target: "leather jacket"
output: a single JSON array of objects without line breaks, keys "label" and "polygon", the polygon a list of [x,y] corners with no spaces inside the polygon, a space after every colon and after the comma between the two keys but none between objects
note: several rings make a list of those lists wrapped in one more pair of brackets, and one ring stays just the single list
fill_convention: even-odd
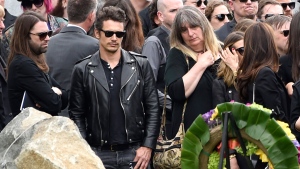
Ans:
[{"label": "leather jacket", "polygon": [[[159,109],[158,98],[154,79],[151,67],[146,58],[138,54],[132,52],[128,52],[122,49],[121,51],[123,59],[123,63],[121,77],[120,102],[125,115],[125,128],[128,143],[141,142],[141,146],[143,146],[155,149],[160,127],[160,119],[161,115]],[[109,135],[109,88],[107,82],[106,77],[100,58],[99,51],[95,53],[95,54],[84,59],[75,65],[71,79],[70,103],[69,108],[70,117],[77,125],[82,135],[90,145],[97,146],[101,146],[108,143]]]}]

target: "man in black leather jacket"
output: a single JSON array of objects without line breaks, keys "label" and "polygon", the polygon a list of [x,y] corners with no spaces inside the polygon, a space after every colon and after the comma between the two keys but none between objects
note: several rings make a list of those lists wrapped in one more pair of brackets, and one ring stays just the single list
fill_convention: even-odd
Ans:
[{"label": "man in black leather jacket", "polygon": [[138,54],[126,51],[121,48],[122,37],[125,36],[125,28],[126,16],[123,10],[110,6],[98,11],[95,26],[95,34],[99,41],[99,51],[76,64],[73,71],[71,79],[71,87],[69,111],[70,117],[77,125],[82,135],[87,141],[95,152],[101,159],[106,168],[128,168],[131,161],[136,162],[136,166],[143,169],[149,167],[148,163],[150,159],[152,151],[155,148],[160,126],[160,117],[158,99],[155,83],[151,67],[146,58]]}]

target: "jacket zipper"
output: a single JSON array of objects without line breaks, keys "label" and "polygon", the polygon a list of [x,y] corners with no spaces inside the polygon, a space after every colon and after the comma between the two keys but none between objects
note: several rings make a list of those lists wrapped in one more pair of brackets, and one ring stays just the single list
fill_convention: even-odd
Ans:
[{"label": "jacket zipper", "polygon": [[[97,112],[98,118],[100,129],[101,141],[103,139],[102,134],[102,129],[100,121],[99,112],[99,104],[97,92],[96,87],[96,82],[94,77],[94,86],[96,97],[96,99],[97,103],[96,101],[97,108]],[[102,143],[101,144],[102,146]]]},{"label": "jacket zipper", "polygon": [[129,101],[133,93],[134,93],[138,86],[140,82],[140,80],[138,80],[136,85],[130,95],[128,96],[127,101]]},{"label": "jacket zipper", "polygon": [[121,88],[119,93],[120,103],[124,113],[125,121],[125,128],[127,139],[128,141],[128,130],[126,126],[127,126],[126,119],[126,115],[124,107],[122,103],[121,96],[121,92],[123,88],[129,81],[133,76],[136,71],[137,70],[135,70],[130,77],[126,82]]}]

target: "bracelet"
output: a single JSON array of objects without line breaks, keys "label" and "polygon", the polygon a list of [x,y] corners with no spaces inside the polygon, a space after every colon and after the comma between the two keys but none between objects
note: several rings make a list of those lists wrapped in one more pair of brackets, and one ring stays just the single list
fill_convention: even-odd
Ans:
[{"label": "bracelet", "polygon": [[230,160],[236,157],[236,154],[231,154],[229,157]]}]

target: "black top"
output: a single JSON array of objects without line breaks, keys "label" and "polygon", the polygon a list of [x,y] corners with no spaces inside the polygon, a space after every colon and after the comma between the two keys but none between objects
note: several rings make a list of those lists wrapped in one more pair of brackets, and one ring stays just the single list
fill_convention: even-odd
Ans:
[{"label": "black top", "polygon": [[144,37],[146,37],[149,31],[153,29],[153,24],[154,24],[150,17],[149,12],[151,5],[148,5],[147,7],[139,12],[139,16],[141,20],[142,24],[142,26]]},{"label": "black top", "polygon": [[220,41],[224,42],[224,41],[228,35],[232,32],[236,24],[237,23],[235,19],[234,19],[231,21],[226,23],[221,27],[217,30],[216,29],[215,33]]},{"label": "black top", "polygon": [[280,110],[281,112],[285,114],[287,118],[289,118],[290,110],[290,100],[284,85],[276,73],[275,73],[268,67],[263,67],[258,73],[253,83],[248,84],[248,99],[243,103],[253,103],[253,85],[255,82],[255,93],[254,98],[255,96],[254,102],[263,106],[269,109],[273,109],[276,111]]},{"label": "black top", "polygon": [[280,65],[278,73],[279,76],[282,80],[285,85],[290,82],[294,82],[293,78],[292,77],[292,56],[290,55],[287,55],[280,57],[279,60]]},{"label": "black top", "polygon": [[300,81],[297,81],[293,86],[293,94],[291,100],[291,107],[290,122],[290,126],[293,133],[296,137],[299,142],[300,140],[300,133],[299,131],[295,129],[295,124],[298,119],[300,115]]},{"label": "black top", "polygon": [[223,78],[218,78],[213,81],[212,89],[212,93],[214,97],[213,98],[213,106],[215,107],[219,104],[226,102],[234,101],[236,102],[240,102],[240,100],[239,95],[237,91],[233,85],[231,86],[227,86],[225,83]]},{"label": "black top", "polygon": [[[36,104],[40,105],[40,108],[35,107],[35,108],[50,114],[53,115],[57,115],[60,110],[66,107],[68,102],[68,92],[62,89],[54,79],[48,76],[42,71],[38,67],[33,60],[28,57],[21,55],[15,55],[15,56],[9,67],[8,80],[7,79],[8,87],[8,93],[10,105],[13,115],[15,116],[20,113],[20,107],[24,92],[26,91],[27,93]],[[51,88],[56,87],[62,90],[62,96],[57,95]]]},{"label": "black top", "polygon": [[119,97],[121,86],[121,80],[122,62],[122,58],[120,61],[117,66],[112,69],[108,63],[102,59],[101,58],[102,65],[106,76],[108,87],[109,85],[109,137],[108,144],[114,145],[117,144],[123,144],[127,143],[125,127],[125,117],[124,112],[121,106]]},{"label": "black top", "polygon": [[[176,48],[172,48],[169,53],[167,60],[165,76],[165,81],[168,88],[168,93],[172,100],[173,109],[172,120],[172,136],[173,138],[178,131],[181,120],[183,108],[185,101],[187,100],[187,105],[185,113],[184,122],[185,130],[187,130],[199,114],[203,114],[214,108],[212,102],[212,83],[214,78],[216,78],[216,69],[220,60],[216,61],[214,65],[207,68],[204,72],[193,93],[186,99],[185,94],[184,86],[182,78],[188,71],[188,66],[186,61],[185,56],[181,51]],[[193,59],[189,57],[189,68],[192,68],[196,63]]]}]

